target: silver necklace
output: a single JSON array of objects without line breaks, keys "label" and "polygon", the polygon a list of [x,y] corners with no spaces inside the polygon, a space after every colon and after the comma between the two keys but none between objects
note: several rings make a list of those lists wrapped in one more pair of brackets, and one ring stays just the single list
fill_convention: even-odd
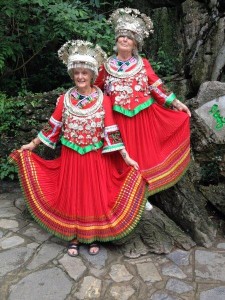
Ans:
[{"label": "silver necklace", "polygon": [[65,96],[64,105],[65,103],[65,108],[72,114],[79,117],[85,117],[89,116],[93,114],[99,109],[103,102],[103,94],[101,90],[96,86],[94,86],[97,92],[97,100],[92,107],[85,109],[80,108],[71,103],[71,94],[74,89],[74,88],[69,89],[66,93]]}]

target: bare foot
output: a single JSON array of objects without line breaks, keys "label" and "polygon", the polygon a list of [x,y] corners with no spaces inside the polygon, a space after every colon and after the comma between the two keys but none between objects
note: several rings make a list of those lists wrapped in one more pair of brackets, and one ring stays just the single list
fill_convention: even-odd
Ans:
[{"label": "bare foot", "polygon": [[79,242],[77,240],[73,240],[71,241],[70,241],[68,245],[67,250],[68,255],[74,257],[79,255]]},{"label": "bare foot", "polygon": [[96,243],[92,243],[94,244],[90,244],[89,247],[89,253],[90,255],[94,255],[98,254],[100,250],[100,246]]}]

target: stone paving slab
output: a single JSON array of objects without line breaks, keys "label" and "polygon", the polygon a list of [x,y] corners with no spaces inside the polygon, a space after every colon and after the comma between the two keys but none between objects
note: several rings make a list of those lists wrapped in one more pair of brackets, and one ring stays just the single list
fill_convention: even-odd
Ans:
[{"label": "stone paving slab", "polygon": [[157,255],[145,251],[141,257],[129,259],[122,255],[119,247],[108,244],[101,245],[101,250],[97,256],[89,256],[87,246],[80,246],[80,256],[72,258],[66,254],[66,243],[52,236],[39,227],[28,214],[24,212],[25,207],[21,191],[15,183],[8,190],[4,189],[0,196],[0,300],[34,300],[38,299],[49,300],[84,300],[88,299],[123,300],[225,300],[225,238],[219,238],[211,248],[194,247],[189,251],[174,248],[170,254],[164,255]]}]

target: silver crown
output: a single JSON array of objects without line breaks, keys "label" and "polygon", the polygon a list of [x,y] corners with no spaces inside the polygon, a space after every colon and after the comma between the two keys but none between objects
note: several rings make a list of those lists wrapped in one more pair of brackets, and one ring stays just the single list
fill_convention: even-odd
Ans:
[{"label": "silver crown", "polygon": [[136,40],[138,44],[138,48],[141,49],[143,45],[143,42],[144,38],[148,37],[149,33],[153,33],[153,24],[150,18],[146,15],[140,12],[139,10],[130,8],[120,8],[116,10],[115,10],[112,14],[108,20],[108,22],[114,26],[115,30],[116,39],[120,36],[128,36]]},{"label": "silver crown", "polygon": [[84,67],[82,68],[87,68],[93,71],[95,76],[95,78],[98,74],[98,68],[104,63],[107,58],[107,56],[100,46],[96,45],[95,47],[91,42],[80,40],[71,40],[67,42],[58,50],[58,54],[60,61],[61,59],[66,66],[67,64],[68,73],[70,74],[71,78],[73,78],[73,74],[72,70],[75,68]]}]

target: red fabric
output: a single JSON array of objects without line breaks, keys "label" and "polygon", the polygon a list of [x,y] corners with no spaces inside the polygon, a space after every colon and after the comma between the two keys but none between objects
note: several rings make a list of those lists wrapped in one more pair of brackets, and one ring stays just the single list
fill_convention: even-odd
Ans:
[{"label": "red fabric", "polygon": [[134,159],[138,161],[141,169],[147,169],[156,165],[162,161],[176,148],[186,139],[189,138],[189,116],[185,113],[166,109],[157,104],[153,104],[148,108],[131,118],[115,112],[115,118],[119,125],[121,133],[126,149],[128,149],[130,156]]},{"label": "red fabric", "polygon": [[[188,166],[190,159],[190,123],[189,116],[183,112],[179,112],[162,107],[165,103],[165,91],[162,84],[156,85],[157,89],[151,89],[151,95],[144,95],[143,91],[135,91],[134,87],[137,83],[135,75],[132,80],[133,97],[131,95],[129,105],[131,110],[144,103],[152,96],[156,102],[140,111],[134,116],[127,116],[121,112],[114,111],[115,121],[119,127],[123,141],[128,152],[131,157],[138,162],[143,176],[148,183],[150,194],[154,194],[175,184],[185,172]],[[148,79],[147,85],[152,85],[156,82],[160,82],[159,78],[156,74],[147,60],[143,59],[144,66]],[[107,92],[107,86],[105,86],[105,81],[108,75],[106,69],[102,66],[95,84],[101,88],[104,88]],[[110,96],[113,107],[115,104],[115,100],[117,93],[115,88]],[[124,163],[121,158],[120,161],[115,162],[119,170],[123,170]],[[114,77],[110,76],[110,85]],[[122,80],[119,84],[123,85]],[[127,109],[126,105],[122,106]]]},{"label": "red fabric", "polygon": [[49,231],[59,237],[68,240],[76,237],[80,241],[88,243],[95,241],[108,241],[120,238],[128,234],[137,224],[139,220],[145,204],[143,197],[145,184],[138,172],[128,166],[123,174],[119,174],[115,167],[111,158],[111,154],[102,155],[100,150],[91,152],[81,156],[76,152],[67,147],[62,146],[62,152],[61,157],[54,160],[45,160],[30,151],[16,151],[11,154],[11,158],[18,166],[21,185],[24,191],[26,202],[31,213],[40,224]]},{"label": "red fabric", "polygon": [[[173,185],[180,177],[186,169],[188,165],[190,157],[190,131],[189,116],[183,112],[179,112],[167,109],[157,104],[154,104],[131,118],[119,113],[115,112],[115,119],[119,126],[122,138],[129,155],[138,162],[141,171],[146,180],[149,182],[149,189],[152,194]],[[151,180],[146,174],[156,167],[157,169],[155,177],[159,177],[159,185],[156,187],[152,185]],[[170,169],[172,164],[173,165],[178,164],[179,172],[176,173],[176,168],[173,173],[174,177],[171,174],[165,175]],[[171,165],[165,166],[164,163],[174,153],[175,153],[171,160]],[[121,159],[119,163],[117,161],[118,169],[123,170],[122,166],[126,166]],[[184,151],[188,152],[187,156],[183,163],[180,162],[186,154]],[[165,182],[161,182],[161,176],[165,176],[167,178]],[[184,142],[186,146],[183,146]]]},{"label": "red fabric", "polygon": [[114,200],[119,191],[120,186],[129,170],[126,166],[126,173],[120,175],[115,169],[110,159],[110,155],[106,154],[101,154],[101,150],[97,151],[93,151],[84,155],[80,155],[75,151],[67,147],[62,146],[61,157],[55,160],[47,161],[34,154],[31,155],[35,165],[38,180],[41,186],[43,194],[48,203],[49,206],[60,214],[70,218],[86,218],[104,215],[114,204]]},{"label": "red fabric", "polygon": [[113,112],[112,107],[111,101],[110,97],[105,95],[104,98],[103,104],[105,112],[106,112],[105,117],[104,123],[104,127],[111,126],[116,124],[115,121]]},{"label": "red fabric", "polygon": [[99,87],[102,90],[104,90],[105,78],[106,80],[107,73],[105,69],[104,65],[101,65],[99,69],[99,72],[97,77],[95,81],[95,85]]}]

